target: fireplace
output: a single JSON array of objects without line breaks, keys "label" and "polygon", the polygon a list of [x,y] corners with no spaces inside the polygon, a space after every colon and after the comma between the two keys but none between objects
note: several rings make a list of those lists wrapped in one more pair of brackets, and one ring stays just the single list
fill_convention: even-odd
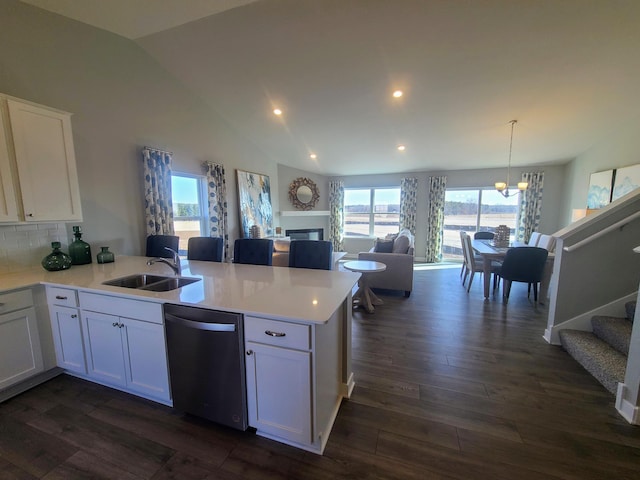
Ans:
[{"label": "fireplace", "polygon": [[287,229],[284,234],[292,240],[323,240],[323,228],[314,228],[312,229]]}]

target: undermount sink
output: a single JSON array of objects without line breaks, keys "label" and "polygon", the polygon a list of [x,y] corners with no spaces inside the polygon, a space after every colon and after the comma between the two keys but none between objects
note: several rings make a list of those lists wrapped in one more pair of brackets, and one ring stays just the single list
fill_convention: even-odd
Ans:
[{"label": "undermount sink", "polygon": [[136,274],[103,282],[103,285],[107,285],[128,288],[160,292],[173,290],[201,280],[197,278],[179,277],[172,277],[147,274]]}]

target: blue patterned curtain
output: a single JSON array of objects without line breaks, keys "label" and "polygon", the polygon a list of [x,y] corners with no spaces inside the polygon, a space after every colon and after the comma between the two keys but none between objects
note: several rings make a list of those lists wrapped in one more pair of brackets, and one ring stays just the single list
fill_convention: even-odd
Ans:
[{"label": "blue patterned curtain", "polygon": [[329,208],[330,212],[329,225],[329,239],[332,243],[334,251],[339,252],[344,250],[343,238],[344,234],[344,185],[342,181],[333,181],[329,183]]},{"label": "blue patterned curtain", "polygon": [[204,163],[203,167],[205,171],[207,179],[208,199],[208,207],[210,230],[210,237],[220,237],[224,239],[223,256],[223,261],[228,260],[229,241],[227,217],[228,217],[228,211],[225,172],[224,166],[210,163]]},{"label": "blue patterned curtain", "polygon": [[411,177],[401,178],[401,190],[400,209],[399,224],[400,230],[406,227],[415,237],[416,231],[417,199],[418,189],[418,179]]},{"label": "blue patterned curtain", "polygon": [[171,183],[171,171],[172,153],[145,147],[142,151],[144,175],[145,217],[147,235],[174,235]]},{"label": "blue patterned curtain", "polygon": [[544,172],[529,172],[522,174],[522,181],[528,182],[528,186],[527,190],[523,191],[520,204],[518,218],[518,226],[516,234],[516,240],[522,242],[528,242],[531,233],[537,230],[539,226],[542,204],[544,177]]},{"label": "blue patterned curtain", "polygon": [[426,257],[426,262],[431,263],[439,262],[442,258],[443,233],[444,223],[444,210],[446,187],[446,175],[439,177],[429,177],[429,205],[427,221],[427,234]]}]

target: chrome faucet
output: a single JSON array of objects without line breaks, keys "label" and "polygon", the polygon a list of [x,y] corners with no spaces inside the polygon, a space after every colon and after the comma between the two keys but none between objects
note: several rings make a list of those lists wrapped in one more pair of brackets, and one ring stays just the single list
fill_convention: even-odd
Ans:
[{"label": "chrome faucet", "polygon": [[172,269],[176,275],[180,275],[181,271],[181,267],[180,260],[178,252],[169,247],[164,247],[165,250],[172,252],[173,256],[173,263],[165,258],[159,257],[152,259],[147,262],[147,265],[152,265],[155,263],[163,263],[167,265],[172,268]]}]

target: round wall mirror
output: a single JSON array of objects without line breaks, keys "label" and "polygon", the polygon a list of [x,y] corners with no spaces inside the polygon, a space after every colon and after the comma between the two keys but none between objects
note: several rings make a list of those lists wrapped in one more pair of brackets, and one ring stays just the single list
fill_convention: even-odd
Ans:
[{"label": "round wall mirror", "polygon": [[289,191],[289,199],[295,208],[303,210],[310,210],[315,207],[319,199],[319,194],[317,186],[312,180],[303,177],[299,177],[290,184]]}]

